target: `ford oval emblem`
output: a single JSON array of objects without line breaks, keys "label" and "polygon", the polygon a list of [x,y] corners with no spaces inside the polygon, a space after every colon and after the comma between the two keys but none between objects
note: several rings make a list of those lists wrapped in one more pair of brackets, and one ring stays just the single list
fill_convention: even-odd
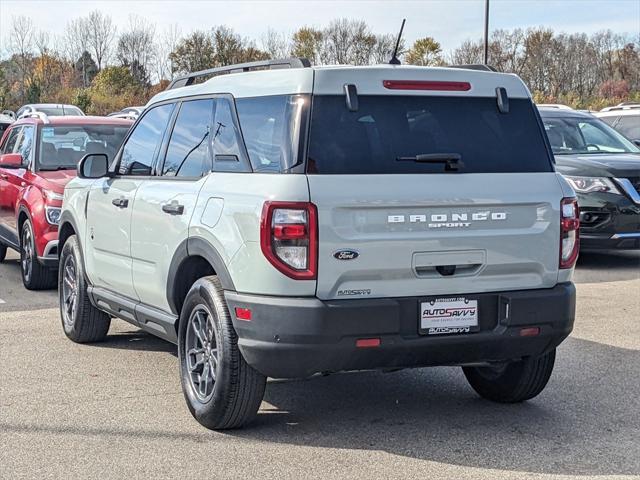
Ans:
[{"label": "ford oval emblem", "polygon": [[338,260],[352,260],[356,259],[359,255],[358,251],[352,250],[340,250],[336,252],[335,252],[333,256]]}]

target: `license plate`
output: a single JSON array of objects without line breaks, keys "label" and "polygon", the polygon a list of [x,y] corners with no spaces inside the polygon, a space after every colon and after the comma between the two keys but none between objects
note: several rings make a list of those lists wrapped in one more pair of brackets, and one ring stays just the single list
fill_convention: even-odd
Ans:
[{"label": "license plate", "polygon": [[434,299],[429,301],[421,302],[419,322],[420,328],[420,333],[431,335],[444,334],[469,333],[478,330],[478,311],[477,300],[472,300],[462,297],[457,298],[446,298]]}]

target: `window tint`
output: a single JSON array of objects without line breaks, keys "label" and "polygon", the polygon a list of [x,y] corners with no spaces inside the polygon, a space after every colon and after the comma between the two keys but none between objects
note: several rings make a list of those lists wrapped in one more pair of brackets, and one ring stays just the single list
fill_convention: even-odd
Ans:
[{"label": "window tint", "polygon": [[619,117],[615,116],[605,116],[603,117],[599,117],[600,119],[601,120],[606,123],[610,126],[613,126]]},{"label": "window tint", "polygon": [[239,133],[232,111],[232,104],[227,98],[216,98],[216,105],[215,114],[212,131],[212,142],[216,163],[220,161],[228,161],[239,162],[240,150],[238,142],[239,137]]},{"label": "window tint", "polygon": [[245,143],[254,171],[259,172],[279,172],[290,168],[298,163],[299,139],[302,131],[301,124],[306,123],[309,101],[309,95],[280,95],[260,97],[236,99],[236,105]]},{"label": "window tint", "polygon": [[630,115],[621,117],[620,122],[616,125],[616,129],[628,138],[634,140],[640,140],[640,115]]},{"label": "window tint", "polygon": [[360,95],[358,112],[351,112],[346,108],[344,96],[315,96],[311,120],[307,172],[325,174],[378,174],[441,173],[445,171],[442,164],[411,161],[417,156],[423,154],[455,154],[460,156],[462,164],[461,173],[493,172],[529,172],[552,171],[552,166],[541,130],[530,99],[509,99],[510,111],[506,114],[499,113],[496,98],[427,96],[386,96]]},{"label": "window tint", "polygon": [[212,169],[210,150],[210,128],[213,111],[213,99],[207,99],[182,102],[170,139],[161,175],[174,176],[201,177]]},{"label": "window tint", "polygon": [[153,161],[162,140],[163,135],[174,107],[174,104],[166,104],[150,109],[137,125],[125,144],[122,152],[120,165],[118,170],[120,174],[127,175],[150,175],[152,170]]},{"label": "window tint", "polygon": [[19,140],[20,134],[22,127],[13,127],[9,132],[5,141],[3,148],[3,153],[15,153],[15,148]]}]

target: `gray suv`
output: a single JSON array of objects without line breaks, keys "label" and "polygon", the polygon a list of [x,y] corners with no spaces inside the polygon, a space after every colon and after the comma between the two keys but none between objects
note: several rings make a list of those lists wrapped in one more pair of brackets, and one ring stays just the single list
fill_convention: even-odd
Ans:
[{"label": "gray suv", "polygon": [[517,76],[477,70],[386,65],[366,67],[311,67],[305,59],[293,59],[231,66],[181,77],[150,101],[110,165],[103,154],[87,155],[79,164],[78,177],[66,186],[60,224],[60,304],[63,329],[73,342],[103,341],[114,315],[178,345],[182,387],[190,411],[201,424],[213,430],[240,427],[256,416],[268,377],[297,378],[342,371],[460,365],[473,388],[483,397],[500,402],[517,402],[533,398],[545,387],[553,368],[556,347],[569,335],[574,321],[575,293],[571,278],[578,250],[578,218],[574,192],[556,171],[544,130],[527,88]]}]

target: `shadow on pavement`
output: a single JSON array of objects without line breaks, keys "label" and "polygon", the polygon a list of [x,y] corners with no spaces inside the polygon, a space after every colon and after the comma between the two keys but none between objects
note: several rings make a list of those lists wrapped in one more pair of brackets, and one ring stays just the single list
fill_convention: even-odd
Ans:
[{"label": "shadow on pavement", "polygon": [[[546,390],[536,399],[522,404],[502,405],[482,400],[467,386],[460,369],[447,368],[412,370],[388,374],[374,372],[337,375],[302,381],[278,381],[268,383],[265,399],[276,410],[263,410],[256,423],[248,429],[230,432],[233,436],[264,441],[318,447],[385,451],[397,455],[463,466],[557,474],[621,474],[640,475],[640,388],[635,380],[640,369],[640,352],[618,348],[582,340],[570,339],[559,351],[555,372]],[[606,371],[602,356],[614,358],[619,368]]]},{"label": "shadow on pavement", "polygon": [[159,338],[140,330],[134,330],[127,332],[110,333],[107,337],[105,341],[91,344],[95,347],[130,350],[166,352],[171,354],[177,358],[177,346]]},{"label": "shadow on pavement", "polygon": [[605,252],[581,252],[576,267],[574,278],[575,283],[594,283],[640,279],[640,251],[609,251]]}]

